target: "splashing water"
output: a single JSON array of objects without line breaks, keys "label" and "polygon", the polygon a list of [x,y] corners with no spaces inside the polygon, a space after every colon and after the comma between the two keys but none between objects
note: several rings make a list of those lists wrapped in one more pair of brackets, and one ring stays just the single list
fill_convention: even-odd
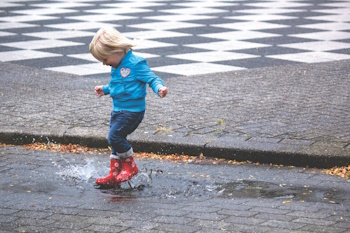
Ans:
[{"label": "splashing water", "polygon": [[[86,164],[82,165],[83,164],[73,165],[66,159],[62,158],[67,164],[66,166],[59,165],[56,163],[53,164],[61,170],[56,173],[65,180],[73,180],[76,182],[82,182],[82,181],[87,183],[99,177],[104,177],[108,173],[109,169],[106,165],[108,163],[103,163],[93,158],[85,158]],[[130,180],[130,183],[125,183],[123,187],[125,189],[131,188],[131,189],[143,187],[148,185],[152,183],[151,175],[152,171],[148,171],[144,168],[138,171],[140,172]]]},{"label": "splashing water", "polygon": [[86,163],[85,165],[73,165],[68,162],[70,161],[64,160],[69,164],[65,167],[66,166],[60,166],[61,171],[57,172],[57,174],[64,178],[73,179],[75,180],[88,182],[90,179],[95,178],[106,172],[107,169],[104,165],[92,158],[87,158],[85,159]]}]

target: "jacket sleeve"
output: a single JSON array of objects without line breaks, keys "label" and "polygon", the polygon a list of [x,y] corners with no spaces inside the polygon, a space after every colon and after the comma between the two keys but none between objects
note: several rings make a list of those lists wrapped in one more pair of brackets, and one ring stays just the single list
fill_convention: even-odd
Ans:
[{"label": "jacket sleeve", "polygon": [[158,89],[164,86],[162,79],[153,73],[153,72],[149,67],[145,59],[141,59],[136,65],[136,79],[142,82],[146,83],[150,84],[149,85],[156,94],[158,95]]},{"label": "jacket sleeve", "polygon": [[103,91],[105,95],[110,94],[110,92],[109,85],[106,85],[102,87]]}]

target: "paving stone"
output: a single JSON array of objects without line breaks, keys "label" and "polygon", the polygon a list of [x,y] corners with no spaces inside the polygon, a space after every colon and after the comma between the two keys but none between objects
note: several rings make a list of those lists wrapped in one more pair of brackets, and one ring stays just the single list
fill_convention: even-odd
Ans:
[{"label": "paving stone", "polygon": [[288,229],[289,230],[296,230],[301,228],[306,225],[305,223],[301,223],[289,222],[277,220],[269,220],[265,222],[261,225],[266,226],[275,227]]},{"label": "paving stone", "polygon": [[262,219],[242,217],[232,216],[234,217],[229,217],[224,220],[226,222],[234,223],[238,224],[253,225],[257,225],[261,223],[266,222],[266,220]]},{"label": "paving stone", "polygon": [[293,221],[293,222],[300,223],[305,223],[317,225],[328,226],[334,225],[337,222],[333,221],[330,221],[322,219],[305,218],[298,218],[294,220]]},{"label": "paving stone", "polygon": [[301,228],[301,230],[308,232],[312,231],[317,232],[332,232],[336,233],[347,232],[347,229],[341,228],[324,226],[316,225],[308,225]]},{"label": "paving stone", "polygon": [[193,219],[192,218],[184,217],[162,216],[158,216],[160,217],[155,217],[150,220],[159,223],[179,224],[181,224],[185,225],[193,221]]},{"label": "paving stone", "polygon": [[199,219],[206,220],[215,220],[217,221],[222,220],[227,218],[227,216],[221,215],[214,213],[206,213],[200,212],[196,212],[194,213],[190,213],[186,215],[187,217]]},{"label": "paving stone", "polygon": [[99,225],[95,224],[93,225],[88,227],[83,230],[85,232],[93,231],[94,232],[123,232],[130,229],[128,227],[124,227],[116,225]]},{"label": "paving stone", "polygon": [[168,231],[170,228],[172,232],[196,232],[202,229],[200,228],[202,227],[194,226],[185,225],[171,224],[162,224],[162,225],[155,227],[154,230],[163,231]]}]

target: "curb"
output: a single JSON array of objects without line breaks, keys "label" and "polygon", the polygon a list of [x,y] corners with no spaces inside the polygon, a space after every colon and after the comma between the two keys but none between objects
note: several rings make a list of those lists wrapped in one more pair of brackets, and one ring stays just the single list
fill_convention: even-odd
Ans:
[{"label": "curb", "polygon": [[[202,153],[205,157],[222,158],[239,161],[239,162],[250,161],[254,163],[269,164],[275,164],[289,166],[305,167],[324,168],[330,168],[336,166],[344,166],[350,164],[349,150],[344,150],[340,152],[333,148],[325,148],[323,155],[319,151],[315,152],[313,148],[298,146],[286,147],[277,149],[273,149],[272,144],[264,143],[245,142],[240,141],[241,146],[233,145],[227,146],[228,140],[220,141],[220,139],[216,141],[211,141],[206,137],[200,137],[188,138],[182,137],[183,140],[174,140],[157,135],[153,135],[145,140],[140,138],[136,135],[130,135],[129,141],[133,146],[134,152],[144,152],[164,154],[182,154],[194,156],[198,156]],[[78,144],[90,147],[102,148],[106,148],[108,145],[107,139],[102,137],[71,135],[42,134],[10,132],[0,132],[0,141],[4,143],[18,145],[29,144],[35,142],[45,143],[50,142],[66,144]],[[295,149],[299,147],[299,151]]]}]

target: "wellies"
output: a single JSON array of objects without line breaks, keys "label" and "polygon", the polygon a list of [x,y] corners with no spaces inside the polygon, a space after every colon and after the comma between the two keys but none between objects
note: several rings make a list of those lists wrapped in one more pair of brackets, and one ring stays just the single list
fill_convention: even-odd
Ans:
[{"label": "wellies", "polygon": [[134,160],[132,156],[127,158],[121,159],[121,165],[122,167],[120,172],[117,176],[115,180],[117,183],[121,183],[131,179],[132,177],[138,173],[138,169]]},{"label": "wellies", "polygon": [[97,185],[106,186],[118,186],[121,184],[117,182],[116,183],[116,178],[120,172],[122,168],[122,164],[121,160],[115,159],[111,159],[110,162],[110,170],[109,174],[105,177],[101,178],[97,178],[96,183]]}]

